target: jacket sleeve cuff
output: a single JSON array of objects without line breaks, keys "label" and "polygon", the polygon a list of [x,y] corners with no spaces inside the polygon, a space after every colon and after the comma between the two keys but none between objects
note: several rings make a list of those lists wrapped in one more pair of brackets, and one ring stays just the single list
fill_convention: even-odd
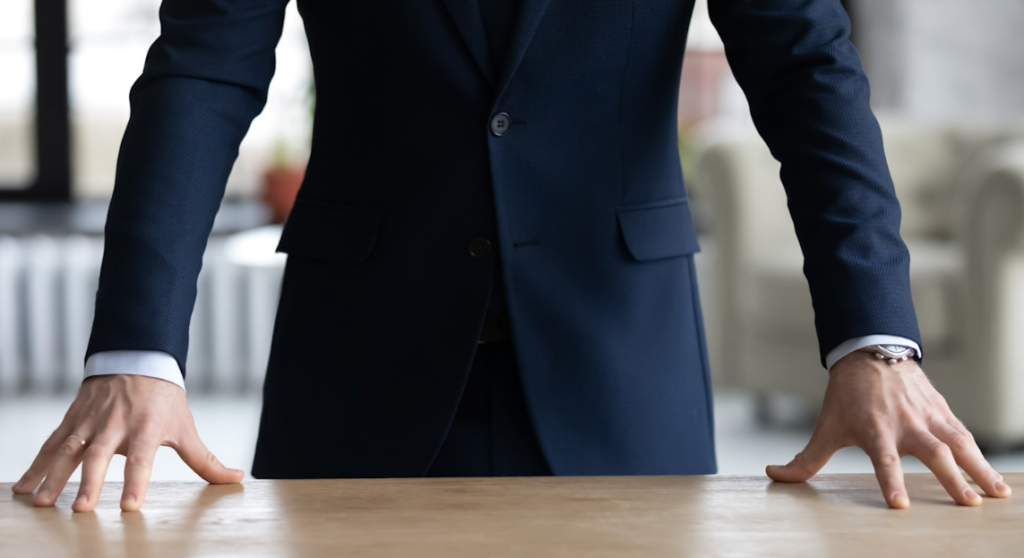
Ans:
[{"label": "jacket sleeve cuff", "polygon": [[93,376],[122,374],[146,376],[171,382],[185,390],[184,380],[177,362],[172,356],[166,353],[157,351],[116,350],[99,352],[92,355],[86,360],[84,377],[88,378]]},{"label": "jacket sleeve cuff", "polygon": [[924,356],[918,343],[903,337],[880,334],[874,334],[850,339],[840,344],[828,353],[826,357],[826,368],[830,371],[834,364],[842,358],[855,351],[873,345],[899,345],[913,348],[916,352],[916,358],[920,359]]}]

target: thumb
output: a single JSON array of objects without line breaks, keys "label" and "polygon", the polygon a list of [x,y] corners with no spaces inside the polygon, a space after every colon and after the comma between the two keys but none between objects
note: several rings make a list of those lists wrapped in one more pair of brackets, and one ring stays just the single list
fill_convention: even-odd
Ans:
[{"label": "thumb", "polygon": [[177,452],[184,462],[202,478],[212,484],[228,484],[242,482],[245,473],[241,470],[229,468],[223,465],[201,440],[194,426],[187,429],[180,444],[176,444],[173,449]]},{"label": "thumb", "polygon": [[816,431],[804,450],[799,453],[787,465],[769,465],[766,469],[766,473],[772,480],[780,482],[805,482],[819,472],[837,450]]}]

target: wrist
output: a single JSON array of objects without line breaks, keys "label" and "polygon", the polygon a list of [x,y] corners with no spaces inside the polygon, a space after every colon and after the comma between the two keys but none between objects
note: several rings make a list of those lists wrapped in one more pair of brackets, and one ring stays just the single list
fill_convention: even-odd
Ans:
[{"label": "wrist", "polygon": [[892,365],[917,357],[917,352],[915,348],[906,345],[890,344],[875,344],[858,349],[858,351],[870,354],[876,359]]},{"label": "wrist", "polygon": [[871,370],[879,373],[908,371],[921,369],[919,365],[913,357],[890,364],[887,360],[877,358],[876,353],[869,346],[863,349],[851,352],[837,361],[829,371],[829,376],[834,377],[852,370],[860,371]]}]

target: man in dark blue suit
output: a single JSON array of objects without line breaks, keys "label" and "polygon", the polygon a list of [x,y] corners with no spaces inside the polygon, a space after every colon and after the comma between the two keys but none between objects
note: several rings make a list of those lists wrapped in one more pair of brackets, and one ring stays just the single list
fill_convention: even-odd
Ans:
[{"label": "man in dark blue suit", "polygon": [[[265,387],[264,408],[253,475],[270,478],[455,475],[707,474],[715,472],[710,384],[693,260],[698,249],[677,154],[675,117],[681,61],[694,0],[299,0],[313,59],[318,98],[309,169],[279,246],[289,254]],[[809,447],[788,465],[767,470],[778,481],[806,481],[842,446],[859,445],[872,456],[886,501],[895,508],[908,505],[898,456],[920,456],[961,505],[981,503],[958,470],[961,465],[990,496],[1010,493],[917,365],[922,351],[908,282],[908,253],[899,235],[900,216],[865,80],[839,0],[711,0],[710,9],[760,132],[780,162],[814,303],[822,361],[831,373],[823,411]],[[162,31],[131,94],[132,116],[121,148],[85,382],[71,411],[14,490],[28,492],[43,482],[35,503],[51,506],[76,466],[85,463],[76,510],[93,509],[111,455],[128,455],[122,508],[141,507],[155,448],[168,444],[210,482],[238,482],[242,473],[221,466],[199,441],[180,386],[185,370],[188,328],[203,250],[239,143],[265,102],[287,0],[165,0],[161,10]]]}]

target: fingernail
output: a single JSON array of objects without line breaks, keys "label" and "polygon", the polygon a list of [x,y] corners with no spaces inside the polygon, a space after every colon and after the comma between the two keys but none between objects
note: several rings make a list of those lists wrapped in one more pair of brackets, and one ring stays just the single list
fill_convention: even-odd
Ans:
[{"label": "fingernail", "polygon": [[49,491],[44,489],[39,491],[36,496],[37,500],[42,500],[44,501],[49,499],[50,495]]},{"label": "fingernail", "polygon": [[1004,483],[1004,482],[1000,480],[995,483],[995,489],[1000,493],[1008,493],[1010,490],[1009,486]]},{"label": "fingernail", "polygon": [[75,503],[87,503],[88,499],[87,495],[83,494],[77,497]]},{"label": "fingernail", "polygon": [[894,506],[894,507],[903,508],[908,507],[909,503],[907,497],[900,493],[892,493],[891,500]]},{"label": "fingernail", "polygon": [[977,492],[972,489],[968,487],[963,490],[963,494],[967,500],[977,500],[981,498]]}]

